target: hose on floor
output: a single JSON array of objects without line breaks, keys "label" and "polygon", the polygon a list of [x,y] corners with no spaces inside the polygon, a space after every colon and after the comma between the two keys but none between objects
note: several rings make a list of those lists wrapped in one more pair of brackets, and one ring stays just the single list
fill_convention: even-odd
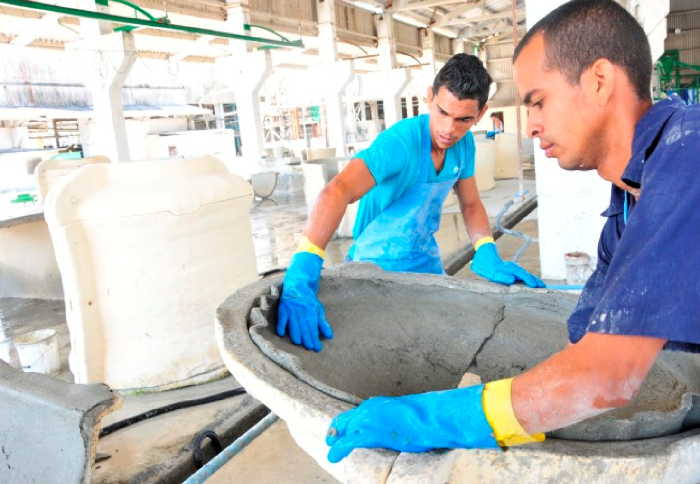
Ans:
[{"label": "hose on floor", "polygon": [[102,438],[112,433],[142,421],[170,412],[177,410],[196,406],[214,402],[240,395],[246,393],[244,388],[240,387],[234,389],[197,399],[187,400],[152,409],[142,413],[120,421],[118,421],[103,428],[100,432],[99,437]]}]

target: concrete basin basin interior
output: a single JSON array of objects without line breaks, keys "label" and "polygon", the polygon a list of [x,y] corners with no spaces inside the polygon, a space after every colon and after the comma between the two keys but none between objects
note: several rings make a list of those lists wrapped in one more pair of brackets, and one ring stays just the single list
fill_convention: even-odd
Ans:
[{"label": "concrete basin basin interior", "polygon": [[[429,470],[439,464],[451,469],[468,469],[478,474],[502,467],[504,477],[518,465],[535,466],[549,461],[576,469],[586,458],[611,467],[628,458],[620,476],[657,462],[659,475],[666,476],[671,464],[691,448],[700,449],[700,424],[700,358],[696,355],[664,352],[632,405],[549,434],[547,442],[511,449],[507,452],[475,451],[435,452],[419,458],[399,458],[396,452],[373,449],[357,451],[337,466],[326,463],[325,431],[333,416],[372,395],[397,395],[456,387],[464,372],[477,373],[485,381],[512,376],[532,367],[567,344],[565,320],[577,301],[572,295],[517,286],[508,288],[486,282],[461,280],[442,276],[388,273],[368,264],[346,264],[324,271],[319,294],[335,332],[335,339],[325,341],[322,353],[309,352],[275,335],[276,308],[282,276],[262,280],[237,291],[218,308],[216,331],[220,350],[227,367],[249,392],[285,420],[298,444],[341,481],[353,482],[353,475],[375,476],[359,482],[382,482],[407,470],[397,464],[410,461]],[[700,479],[700,461],[683,468]],[[431,477],[427,482],[467,482],[460,479]],[[444,459],[459,454],[460,466]]]},{"label": "concrete basin basin interior", "polygon": [[[476,291],[457,288],[418,285],[409,281],[328,277],[318,293],[335,332],[334,339],[325,341],[323,353],[310,352],[275,334],[277,296],[264,296],[267,313],[259,308],[251,309],[249,332],[253,341],[264,354],[302,381],[335,398],[354,404],[372,396],[383,395],[391,396],[455,388],[465,372],[475,373],[487,381],[514,376],[544,360],[567,344],[565,321],[575,304],[575,298],[564,294],[519,292],[487,295]],[[660,361],[653,369],[632,405],[551,434],[571,440],[628,440],[665,435],[679,431],[692,404],[690,383]]]}]

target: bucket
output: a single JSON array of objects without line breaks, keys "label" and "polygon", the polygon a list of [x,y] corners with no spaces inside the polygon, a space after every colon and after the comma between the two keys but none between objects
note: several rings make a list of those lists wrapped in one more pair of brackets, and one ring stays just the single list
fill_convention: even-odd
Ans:
[{"label": "bucket", "polygon": [[564,255],[566,270],[566,280],[568,285],[584,285],[592,273],[591,260],[589,255],[583,252],[569,252]]},{"label": "bucket", "polygon": [[60,364],[57,335],[55,329],[43,329],[23,334],[14,338],[15,345],[23,371],[28,372],[34,372],[46,374],[57,373],[60,369]]}]

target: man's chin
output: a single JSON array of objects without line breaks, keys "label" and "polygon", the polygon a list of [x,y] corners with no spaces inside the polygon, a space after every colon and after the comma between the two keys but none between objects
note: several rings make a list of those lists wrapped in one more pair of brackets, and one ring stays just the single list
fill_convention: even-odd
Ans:
[{"label": "man's chin", "polygon": [[557,158],[558,163],[561,168],[568,171],[587,171],[593,169],[587,166],[582,160],[576,160],[574,161]]}]

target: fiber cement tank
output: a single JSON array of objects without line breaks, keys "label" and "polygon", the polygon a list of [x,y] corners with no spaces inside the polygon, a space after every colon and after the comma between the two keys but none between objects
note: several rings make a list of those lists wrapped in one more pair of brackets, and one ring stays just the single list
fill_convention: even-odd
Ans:
[{"label": "fiber cement tank", "polygon": [[430,275],[385,272],[370,264],[345,264],[324,272],[318,294],[336,334],[319,353],[309,352],[274,333],[281,276],[257,282],[232,294],[218,309],[216,330],[218,343],[227,367],[248,392],[285,420],[296,442],[323,467],[341,482],[436,483],[507,482],[699,482],[700,473],[700,356],[663,352],[633,404],[549,434],[546,442],[501,450],[454,450],[415,454],[376,449],[358,449],[337,465],[326,461],[325,435],[332,418],[370,396],[407,394],[456,387],[464,373],[476,373],[485,381],[518,375],[567,345],[565,321],[577,301],[573,296],[556,292]]}]

